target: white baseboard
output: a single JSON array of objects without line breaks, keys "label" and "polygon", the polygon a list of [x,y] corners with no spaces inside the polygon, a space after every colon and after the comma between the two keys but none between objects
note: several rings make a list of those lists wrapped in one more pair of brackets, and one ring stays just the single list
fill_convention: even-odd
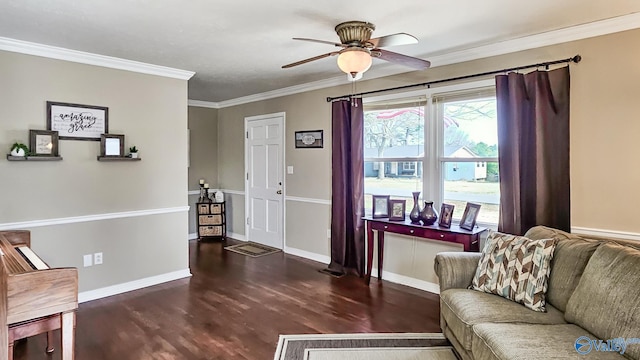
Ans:
[{"label": "white baseboard", "polygon": [[83,292],[78,294],[78,302],[81,303],[99,299],[143,288],[171,281],[189,277],[191,276],[190,268],[177,271],[136,280],[111,286]]},{"label": "white baseboard", "polygon": [[[244,235],[235,233],[227,233],[227,237],[242,241],[247,241],[246,237]],[[190,233],[188,236],[188,241],[194,240],[198,239],[198,234],[196,233]]]},{"label": "white baseboard", "polygon": [[297,256],[315,261],[325,264],[329,264],[331,260],[329,256],[323,255],[302,250],[285,246],[284,252],[288,254]]},{"label": "white baseboard", "polygon": [[[440,293],[439,285],[438,284],[422,280],[406,276],[388,272],[383,270],[382,279],[391,282],[411,287],[429,292],[436,294]],[[378,274],[377,269],[372,269],[372,278],[377,278]]]},{"label": "white baseboard", "polygon": [[[440,293],[439,285],[435,283],[430,282],[414,278],[385,271],[383,271],[383,280],[415,288],[436,294]],[[284,252],[293,255],[319,262],[325,264],[330,264],[330,257],[323,255],[285,246]],[[372,277],[377,277],[378,274],[377,269],[372,269]]]},{"label": "white baseboard", "polygon": [[227,237],[237,240],[244,241],[248,241],[245,235],[243,234],[234,233],[232,232],[228,232],[227,235]]}]

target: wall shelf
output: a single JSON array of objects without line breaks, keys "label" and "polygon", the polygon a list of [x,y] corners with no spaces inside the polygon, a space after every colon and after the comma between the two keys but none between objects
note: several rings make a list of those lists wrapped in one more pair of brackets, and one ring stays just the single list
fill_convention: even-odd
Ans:
[{"label": "wall shelf", "polygon": [[139,161],[142,159],[140,158],[123,157],[115,156],[98,156],[97,159],[99,161]]},{"label": "wall shelf", "polygon": [[7,155],[7,160],[10,161],[61,161],[63,158],[60,156],[15,156]]}]

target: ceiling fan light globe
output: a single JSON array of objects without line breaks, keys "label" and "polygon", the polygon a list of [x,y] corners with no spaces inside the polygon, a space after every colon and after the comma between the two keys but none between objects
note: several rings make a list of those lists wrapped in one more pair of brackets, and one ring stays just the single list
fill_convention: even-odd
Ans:
[{"label": "ceiling fan light globe", "polygon": [[347,74],[356,73],[363,73],[371,67],[372,63],[372,59],[368,52],[361,49],[353,49],[355,50],[344,51],[338,56],[337,61],[338,66],[341,70]]}]

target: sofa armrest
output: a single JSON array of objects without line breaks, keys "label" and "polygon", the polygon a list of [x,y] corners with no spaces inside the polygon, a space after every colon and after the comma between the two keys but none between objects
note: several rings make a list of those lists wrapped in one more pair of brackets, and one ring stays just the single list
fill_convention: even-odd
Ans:
[{"label": "sofa armrest", "polygon": [[440,292],[452,288],[469,288],[476,271],[478,263],[482,254],[474,252],[441,252],[436,255],[434,266],[435,271],[439,279]]}]

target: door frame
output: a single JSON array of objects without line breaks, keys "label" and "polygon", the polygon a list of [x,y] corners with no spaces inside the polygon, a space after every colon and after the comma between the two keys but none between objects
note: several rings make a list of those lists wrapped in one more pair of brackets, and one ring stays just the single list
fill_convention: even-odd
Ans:
[{"label": "door frame", "polygon": [[249,237],[249,224],[250,196],[248,175],[249,165],[248,136],[248,125],[250,121],[262,120],[281,116],[282,120],[281,126],[282,138],[281,146],[282,144],[282,167],[281,171],[282,187],[283,190],[281,208],[280,224],[282,231],[282,250],[284,253],[286,246],[286,181],[285,176],[286,172],[286,130],[286,112],[278,112],[274,113],[244,117],[244,182],[245,204],[245,215],[244,219],[245,231],[245,237],[247,241],[252,241]]}]

